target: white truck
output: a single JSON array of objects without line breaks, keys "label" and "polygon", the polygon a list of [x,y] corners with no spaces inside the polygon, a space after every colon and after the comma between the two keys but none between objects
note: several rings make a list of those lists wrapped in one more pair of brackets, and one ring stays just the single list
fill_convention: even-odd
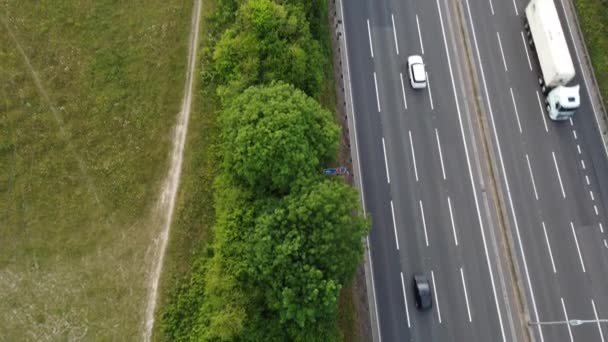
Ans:
[{"label": "white truck", "polygon": [[548,114],[552,120],[565,120],[571,118],[580,105],[579,85],[568,86],[568,83],[575,77],[575,71],[571,56],[567,45],[555,5],[553,0],[531,0],[525,10],[525,27],[531,49],[536,52],[540,66],[541,72],[539,79],[539,84],[543,93]]}]

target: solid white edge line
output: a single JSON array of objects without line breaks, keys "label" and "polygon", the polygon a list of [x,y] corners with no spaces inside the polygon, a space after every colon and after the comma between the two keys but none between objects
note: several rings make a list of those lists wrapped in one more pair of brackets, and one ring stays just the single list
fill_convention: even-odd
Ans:
[{"label": "solid white edge line", "polygon": [[444,163],[443,159],[441,146],[437,128],[435,128],[436,138],[439,154],[441,165],[443,177],[444,180],[446,180],[446,174],[445,170]]},{"label": "solid white edge line", "polygon": [[[569,321],[563,297],[559,299],[561,299],[561,302],[563,310],[565,317],[565,321]],[[569,334],[571,342],[574,342],[572,331],[570,325],[571,324],[566,324]]]},{"label": "solid white edge line", "polygon": [[594,301],[595,300],[591,299],[592,306],[594,313],[595,318],[599,333],[601,338],[601,342],[605,342],[603,332],[601,327],[599,318]]},{"label": "solid white edge line", "polygon": [[[367,25],[369,40],[370,49],[371,57],[374,58],[373,46],[371,32],[370,26],[370,22],[368,18],[367,21]],[[346,31],[345,29],[344,31]]]},{"label": "solid white edge line", "polygon": [[430,81],[428,74],[428,72],[426,72],[427,88],[429,94],[429,98],[431,107],[431,110],[434,110],[434,107],[432,95]]},{"label": "solid white edge line", "polygon": [[408,328],[411,328],[409,312],[407,298],[404,282],[404,279],[402,271],[401,273],[400,271],[402,289],[403,293],[405,309],[406,313],[407,321]]},{"label": "solid white edge line", "polygon": [[396,246],[397,250],[399,250],[398,234],[397,233],[396,223],[394,209],[393,201],[392,200],[390,201],[391,209],[393,224],[394,231]]},{"label": "solid white edge line", "polygon": [[418,176],[417,165],[416,160],[414,147],[412,137],[411,131],[412,130],[408,131],[411,149],[413,162],[415,174],[416,182],[420,181],[419,180]]},{"label": "solid white edge line", "polygon": [[552,252],[552,249],[549,241],[548,236],[546,229],[545,223],[543,220],[542,225],[545,237],[545,240],[547,245],[550,258],[552,266],[553,272],[555,274],[557,273],[555,264]]},{"label": "solid white edge line", "polygon": [[377,82],[376,72],[373,73],[374,78],[374,82],[376,94],[377,104],[377,108],[379,113],[381,112],[381,108],[380,103],[379,94]]},{"label": "solid white edge line", "polygon": [[388,162],[386,150],[384,136],[382,139],[382,145],[383,149],[384,157],[386,171],[387,181],[389,185],[390,183],[390,178]]},{"label": "solid white edge line", "polygon": [[394,16],[391,12],[391,17],[393,28],[394,38],[396,50],[396,54],[399,55],[399,48],[397,38],[396,28],[394,18]]},{"label": "solid white edge line", "polygon": [[440,310],[440,307],[436,289],[434,274],[433,270],[431,270],[432,281],[433,285],[433,289],[435,297],[435,302],[437,309],[438,318],[440,325],[442,322]]},{"label": "solid white edge line", "polygon": [[530,56],[528,50],[528,49],[524,35],[523,31],[520,31],[525,52],[526,52],[527,59],[529,66],[531,72],[533,70],[532,67]]},{"label": "solid white edge line", "polygon": [[510,86],[510,91],[512,99],[513,105],[515,112],[518,126],[520,134],[522,133],[522,128],[517,108],[515,99],[514,98],[514,94],[512,89]]},{"label": "solid white edge line", "polygon": [[424,51],[423,42],[421,36],[421,31],[420,29],[418,16],[416,13],[416,20],[418,32],[419,40],[421,48],[421,51],[424,56]]},{"label": "solid white edge line", "polygon": [[[346,37],[346,27],[343,4],[341,0],[339,0],[342,19],[342,24],[343,30],[342,35],[344,36],[345,60],[347,72],[344,81],[345,86],[348,90],[348,96],[346,96],[352,110],[353,132],[355,139],[355,149],[357,157],[356,163],[359,176],[358,179],[359,184],[360,196],[362,203],[362,208],[365,218],[367,215],[365,205],[364,188],[363,190],[361,167],[359,160],[360,156],[358,146],[358,138],[356,121],[356,117],[354,113],[354,104],[352,101],[352,86],[350,82],[350,71],[348,53],[348,45]],[[378,313],[378,309],[373,269],[373,263],[371,253],[371,245],[369,239],[369,233],[365,240],[367,248],[366,250],[369,261],[372,292],[374,307],[374,312],[376,320],[376,327],[378,334],[379,342],[383,341],[382,340],[380,325],[380,319]],[[370,315],[370,321],[373,323],[372,315]]]},{"label": "solid white edge line", "polygon": [[[476,53],[480,68],[486,99],[488,106],[492,124],[494,139],[496,140],[502,173],[504,180],[516,231],[518,243],[522,257],[527,282],[536,321],[538,321],[539,317],[528,269],[520,233],[507,177],[495,123],[487,86],[485,79],[485,75],[476,37],[475,29],[473,24],[469,1],[466,0],[467,11],[476,49]],[[494,282],[493,271],[492,271],[485,239],[485,233],[482,228],[482,234],[487,264],[490,272],[492,285],[494,292],[494,298],[497,308],[503,341],[506,342],[506,338],[502,321],[502,315],[499,309],[497,295]],[[544,342],[544,338],[542,332],[542,328],[539,324],[537,328],[540,337],[540,341]],[[477,202],[476,194],[474,191],[478,216],[481,225],[481,216]],[[444,31],[444,42],[447,50],[447,44]],[[467,158],[469,173],[471,173],[471,168]],[[465,151],[468,157],[467,147],[465,143]],[[452,79],[454,91],[455,93],[455,87]],[[461,124],[460,122],[462,132],[462,121]],[[471,181],[473,180],[471,175]]]},{"label": "solid white edge line", "polygon": [[460,267],[460,271],[462,282],[465,299],[466,303],[469,322],[472,322],[472,318],[470,309],[469,302],[466,285],[462,267]]},{"label": "solid white edge line", "polygon": [[[608,157],[608,150],[606,138],[601,134],[601,130],[599,120],[598,112],[596,108],[595,104],[590,98],[590,101],[593,111],[595,119],[598,129],[604,150],[607,157]],[[575,40],[571,27],[569,17],[568,15],[565,15],[569,33],[572,41],[574,42]],[[588,92],[590,88],[586,73],[584,68],[581,67],[581,69],[585,86]],[[583,65],[576,44],[573,44],[578,63],[578,65]],[[563,0],[560,0],[563,10],[565,7]]]},{"label": "solid white edge line", "polygon": [[564,200],[566,197],[566,196],[564,188],[562,181],[560,172],[558,166],[555,155],[555,154],[552,150],[552,154],[558,178],[560,185],[561,190]]},{"label": "solid white edge line", "polygon": [[539,196],[538,195],[532,170],[531,165],[528,154],[525,154],[526,158],[530,176],[532,183],[535,196],[536,200],[539,200]]},{"label": "solid white edge line", "polygon": [[429,247],[429,243],[427,231],[426,222],[424,212],[424,208],[421,200],[419,200],[419,203],[422,220],[424,233],[425,236],[426,246]]},{"label": "solid white edge line", "polygon": [[497,39],[499,46],[502,57],[505,70],[506,71],[508,71],[508,66],[507,68],[506,60],[503,49],[500,37],[498,30],[496,33],[497,35]]},{"label": "solid white edge line", "polygon": [[572,220],[570,223],[571,229],[574,239],[579,258],[583,272],[586,273],[585,265],[584,264],[582,255],[578,241],[578,240],[574,227]]},{"label": "solid white edge line", "polygon": [[454,242],[455,240],[455,245],[458,246],[458,241],[455,224],[453,216],[453,214],[450,197],[449,196],[447,197],[449,210],[450,218],[453,232]]},{"label": "solid white edge line", "polygon": [[542,103],[540,99],[540,96],[537,90],[536,93],[536,94],[540,110],[541,116],[543,120],[544,126],[547,133],[548,131],[548,127],[545,116],[544,109]]},{"label": "solid white edge line", "polygon": [[405,90],[404,84],[403,77],[402,73],[400,73],[400,79],[401,83],[402,93],[404,103],[404,107],[407,111],[407,103],[406,99]]}]

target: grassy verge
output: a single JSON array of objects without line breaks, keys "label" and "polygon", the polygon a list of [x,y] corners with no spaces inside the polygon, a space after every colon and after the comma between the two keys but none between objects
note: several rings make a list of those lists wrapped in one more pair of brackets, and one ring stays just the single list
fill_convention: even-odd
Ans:
[{"label": "grassy verge", "polygon": [[605,107],[608,107],[608,56],[605,51],[608,51],[608,2],[604,0],[576,0],[575,4],[587,47],[589,51],[597,80],[603,99]]},{"label": "grassy verge", "polygon": [[[174,300],[180,288],[187,284],[196,260],[201,258],[200,254],[211,240],[212,229],[215,222],[215,212],[213,200],[213,182],[219,165],[216,142],[219,134],[219,128],[215,124],[215,117],[220,105],[216,97],[214,84],[201,81],[196,89],[189,126],[188,138],[186,143],[180,187],[178,194],[175,211],[161,282],[158,307],[154,335],[154,340],[159,341],[168,340],[162,330],[162,316],[168,304]],[[215,11],[216,0],[204,0],[202,4],[201,29],[201,37],[208,37],[212,24],[208,17]],[[208,52],[211,43],[210,39],[202,38],[201,43],[201,54],[198,69],[202,73],[209,69],[210,63]]]},{"label": "grassy verge", "polygon": [[143,313],[148,251],[156,227],[148,218],[158,195],[161,180],[166,172],[171,133],[182,98],[192,0],[149,0],[144,4],[135,2],[46,0],[31,2],[0,0],[0,157],[0,323],[1,338],[9,340],[65,340],[81,338],[92,340],[134,340],[139,335]]}]

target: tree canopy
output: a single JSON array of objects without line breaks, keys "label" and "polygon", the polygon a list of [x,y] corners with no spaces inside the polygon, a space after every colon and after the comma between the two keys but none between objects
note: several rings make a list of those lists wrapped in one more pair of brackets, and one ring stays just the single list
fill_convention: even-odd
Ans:
[{"label": "tree canopy", "polygon": [[326,62],[323,57],[318,42],[311,37],[309,25],[300,6],[282,5],[270,0],[248,0],[241,5],[237,12],[234,23],[226,30],[215,48],[213,59],[216,79],[222,85],[217,89],[222,99],[237,94],[252,85],[263,84],[280,80],[292,84],[314,98],[320,93],[323,76],[323,67]]},{"label": "tree canopy", "polygon": [[339,129],[330,112],[324,109],[314,100],[292,86],[280,82],[267,86],[252,87],[230,102],[228,106],[221,115],[223,128],[222,137],[224,144],[224,167],[227,173],[235,178],[238,182],[258,191],[280,194],[285,194],[297,180],[319,174],[322,164],[328,162],[336,153],[339,134]]}]

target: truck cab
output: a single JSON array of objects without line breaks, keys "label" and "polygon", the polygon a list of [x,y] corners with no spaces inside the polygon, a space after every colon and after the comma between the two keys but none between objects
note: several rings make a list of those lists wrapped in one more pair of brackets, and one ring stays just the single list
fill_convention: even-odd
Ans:
[{"label": "truck cab", "polygon": [[580,106],[580,98],[579,91],[580,85],[570,86],[572,87],[559,86],[552,89],[547,95],[545,99],[547,111],[550,118],[557,121],[566,120],[573,116],[575,112]]}]

